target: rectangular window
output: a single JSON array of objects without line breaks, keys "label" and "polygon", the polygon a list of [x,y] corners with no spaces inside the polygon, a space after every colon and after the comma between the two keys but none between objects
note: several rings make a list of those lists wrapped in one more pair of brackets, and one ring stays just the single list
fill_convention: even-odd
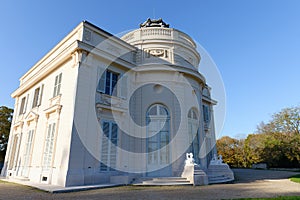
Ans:
[{"label": "rectangular window", "polygon": [[98,91],[104,93],[108,95],[114,96],[118,96],[118,94],[117,87],[115,87],[117,83],[119,78],[119,74],[116,73],[111,71],[107,70],[102,75],[98,84],[97,89]]},{"label": "rectangular window", "polygon": [[102,126],[103,133],[102,138],[101,152],[101,156],[100,171],[114,171],[116,167],[117,154],[118,138],[118,127],[116,123],[107,121],[103,121]]},{"label": "rectangular window", "polygon": [[36,88],[34,92],[34,100],[33,98],[32,108],[39,106],[38,105],[39,100],[40,88]]},{"label": "rectangular window", "polygon": [[62,77],[62,73],[61,73],[55,77],[55,82],[54,86],[53,97],[58,96],[60,93],[61,83]]},{"label": "rectangular window", "polygon": [[21,100],[20,110],[19,111],[19,115],[20,115],[24,113],[25,107],[26,97],[23,97]]},{"label": "rectangular window", "polygon": [[29,97],[29,94],[27,94],[25,98],[24,96],[21,100],[21,103],[19,113],[19,115],[26,113],[26,110]]},{"label": "rectangular window", "polygon": [[44,146],[43,163],[43,170],[49,170],[51,166],[52,158],[53,154],[54,140],[55,131],[56,123],[53,123],[48,125],[48,129],[47,134],[45,140]]},{"label": "rectangular window", "polygon": [[32,104],[32,108],[36,107],[40,105],[41,105],[43,90],[44,86],[43,83],[40,87],[36,88],[34,92],[34,96]]},{"label": "rectangular window", "polygon": [[30,165],[31,155],[32,144],[33,138],[34,130],[31,130],[28,132],[27,139],[25,146],[24,163],[24,167],[22,172],[22,176],[27,177],[28,175],[28,169]]},{"label": "rectangular window", "polygon": [[204,119],[204,122],[209,123],[210,119],[209,107],[207,105],[203,105],[203,113],[204,117],[203,115]]}]

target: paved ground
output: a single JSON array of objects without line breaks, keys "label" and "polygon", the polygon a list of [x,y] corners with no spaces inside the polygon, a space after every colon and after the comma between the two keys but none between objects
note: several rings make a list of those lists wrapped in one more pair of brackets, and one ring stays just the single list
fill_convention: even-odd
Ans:
[{"label": "paved ground", "polygon": [[11,183],[0,182],[0,199],[58,199],[70,199],[74,200],[85,199],[107,199],[111,200],[118,199],[187,199],[226,199],[252,197],[264,197],[287,196],[300,196],[300,184],[290,182],[287,178],[297,173],[293,172],[261,170],[239,169],[235,169],[234,171],[237,180],[232,184],[218,184],[214,185],[193,187],[187,186],[175,186],[153,187],[145,187],[129,186],[101,189],[78,192],[58,194],[52,194],[40,191],[29,187]]}]

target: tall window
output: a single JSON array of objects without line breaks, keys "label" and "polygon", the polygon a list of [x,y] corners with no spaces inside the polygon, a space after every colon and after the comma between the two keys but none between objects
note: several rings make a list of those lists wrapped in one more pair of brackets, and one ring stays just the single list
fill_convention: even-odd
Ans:
[{"label": "tall window", "polygon": [[203,113],[204,121],[205,123],[209,123],[210,121],[210,115],[209,106],[207,105],[203,105]]},{"label": "tall window", "polygon": [[25,98],[24,96],[21,100],[21,103],[19,113],[19,115],[26,113],[26,110],[29,97],[29,94],[27,94]]},{"label": "tall window", "polygon": [[48,129],[47,134],[45,140],[44,147],[43,164],[43,170],[49,170],[51,166],[52,158],[53,154],[54,140],[55,131],[56,123],[53,123],[48,125]]},{"label": "tall window", "polygon": [[102,128],[103,132],[101,150],[101,156],[100,171],[114,171],[116,167],[117,154],[118,136],[118,127],[116,123],[109,121],[103,121],[102,124]]},{"label": "tall window", "polygon": [[198,131],[199,123],[198,118],[197,111],[193,109],[190,109],[188,113],[188,127],[189,137],[190,151],[193,153],[195,161],[198,162],[199,154],[199,135]]},{"label": "tall window", "polygon": [[25,110],[26,96],[25,98],[24,96],[21,100],[20,110],[19,111],[19,115],[23,114],[25,111]]},{"label": "tall window", "polygon": [[54,86],[53,97],[54,97],[60,94],[61,83],[62,77],[62,73],[61,73],[55,77],[55,82]]},{"label": "tall window", "polygon": [[108,70],[106,70],[102,75],[99,81],[97,88],[98,91],[106,94],[109,95],[117,96],[118,94],[117,87],[115,87],[117,83],[119,78],[119,74]]},{"label": "tall window", "polygon": [[22,172],[22,176],[27,177],[28,175],[28,169],[30,164],[31,156],[32,145],[34,130],[30,130],[27,135],[27,138],[25,146],[25,153],[23,158],[24,160],[24,167]]},{"label": "tall window", "polygon": [[41,86],[35,89],[34,94],[34,98],[32,104],[32,108],[39,106],[41,103],[42,98],[43,86],[45,85],[41,85]]},{"label": "tall window", "polygon": [[148,137],[147,141],[148,163],[148,169],[151,170],[151,166],[166,165],[168,164],[170,160],[170,156],[169,147],[168,145],[170,140],[169,123],[169,113],[167,109],[167,108],[162,105],[158,104],[155,104],[148,109],[147,116],[147,129]]}]

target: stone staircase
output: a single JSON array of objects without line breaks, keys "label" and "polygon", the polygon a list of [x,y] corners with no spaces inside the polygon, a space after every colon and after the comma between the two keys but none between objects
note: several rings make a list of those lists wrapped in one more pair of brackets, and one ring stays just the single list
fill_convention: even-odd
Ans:
[{"label": "stone staircase", "polygon": [[224,175],[219,175],[221,176],[208,176],[208,178],[209,184],[224,183],[228,182],[232,182],[233,180],[233,179],[229,177]]},{"label": "stone staircase", "polygon": [[194,185],[191,183],[186,178],[180,177],[158,177],[154,178],[142,178],[137,181],[138,182],[132,185],[145,186],[165,186],[182,185]]},{"label": "stone staircase", "polygon": [[207,172],[209,184],[222,183],[230,182],[234,181],[234,175],[232,171],[229,167],[228,165],[223,163],[224,164],[216,165],[210,165],[208,168]]}]

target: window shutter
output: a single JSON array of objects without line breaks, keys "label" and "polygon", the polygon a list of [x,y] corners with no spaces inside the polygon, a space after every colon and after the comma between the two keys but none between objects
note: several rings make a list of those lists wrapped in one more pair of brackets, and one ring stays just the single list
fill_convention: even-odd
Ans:
[{"label": "window shutter", "polygon": [[127,91],[128,89],[127,84],[128,80],[128,76],[124,74],[121,79],[120,88],[120,97],[126,99],[127,97]]},{"label": "window shutter", "polygon": [[58,80],[58,76],[55,77],[54,89],[53,93],[53,97],[55,97],[57,93],[57,86]]},{"label": "window shutter", "polygon": [[109,122],[105,122],[105,120],[102,124],[103,135],[102,136],[101,154],[101,163],[100,170],[103,171],[108,171],[109,161],[108,157],[109,155],[109,138],[110,126]]},{"label": "window shutter", "polygon": [[41,84],[40,87],[39,95],[38,100],[38,104],[36,105],[40,106],[41,104],[43,92],[44,86],[44,84]]},{"label": "window shutter", "polygon": [[25,102],[25,106],[23,110],[23,113],[26,113],[27,106],[29,97],[29,94],[27,94]]},{"label": "window shutter", "polygon": [[98,92],[104,93],[105,91],[105,87],[106,75],[106,71],[103,71],[103,69],[99,68],[98,76],[101,76],[98,82],[97,89]]},{"label": "window shutter", "polygon": [[62,74],[61,72],[58,77],[57,91],[57,95],[61,94],[60,90],[61,86]]},{"label": "window shutter", "polygon": [[30,102],[32,103],[29,103],[29,110],[35,107],[34,103],[35,99],[35,88],[31,93],[30,97],[32,98],[27,100]]}]

